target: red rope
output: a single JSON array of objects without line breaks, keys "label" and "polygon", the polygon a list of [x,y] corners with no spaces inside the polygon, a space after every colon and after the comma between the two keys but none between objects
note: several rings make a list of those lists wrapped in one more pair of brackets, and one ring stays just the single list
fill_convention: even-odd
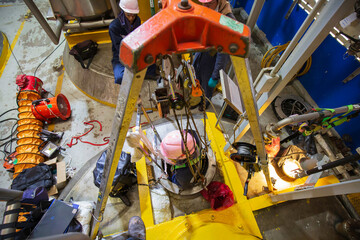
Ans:
[{"label": "red rope", "polygon": [[95,127],[94,124],[91,123],[95,122],[98,123],[100,127],[100,131],[102,131],[102,125],[99,121],[95,120],[90,120],[92,121],[84,122],[85,125],[91,125],[92,127],[87,131],[83,134],[79,136],[76,136],[72,137],[70,143],[66,144],[70,147],[71,147],[77,144],[78,142],[78,141],[95,146],[103,146],[109,143],[109,137],[104,137],[103,139],[104,143],[101,143],[99,144],[86,141],[83,141],[81,138],[91,132],[94,128]]}]

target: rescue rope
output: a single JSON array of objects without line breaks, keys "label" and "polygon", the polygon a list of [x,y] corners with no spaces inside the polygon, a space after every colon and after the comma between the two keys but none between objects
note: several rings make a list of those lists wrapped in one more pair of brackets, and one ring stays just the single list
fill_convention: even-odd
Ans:
[{"label": "rescue rope", "polygon": [[83,143],[89,144],[93,146],[103,146],[109,143],[109,137],[104,137],[103,139],[104,143],[94,143],[87,141],[82,140],[81,138],[91,132],[94,128],[95,127],[93,123],[95,122],[99,124],[100,128],[100,131],[102,131],[102,125],[99,121],[95,120],[90,120],[92,121],[84,122],[85,125],[91,125],[92,127],[87,131],[81,135],[77,136],[73,136],[70,141],[71,142],[66,145],[71,148],[73,146],[77,144],[78,142],[79,141]]}]

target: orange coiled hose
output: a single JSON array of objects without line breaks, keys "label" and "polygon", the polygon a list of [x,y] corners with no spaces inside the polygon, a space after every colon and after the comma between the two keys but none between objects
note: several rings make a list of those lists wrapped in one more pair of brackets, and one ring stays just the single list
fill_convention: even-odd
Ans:
[{"label": "orange coiled hose", "polygon": [[19,173],[25,169],[33,167],[40,163],[45,161],[45,157],[40,152],[38,148],[44,142],[40,138],[40,134],[43,127],[43,122],[35,118],[36,117],[32,114],[31,107],[32,101],[37,100],[41,98],[40,94],[36,91],[28,90],[20,90],[17,97],[18,105],[18,116],[17,139],[18,137],[16,150],[17,154],[17,162],[14,168],[14,173],[13,178],[16,178]]}]

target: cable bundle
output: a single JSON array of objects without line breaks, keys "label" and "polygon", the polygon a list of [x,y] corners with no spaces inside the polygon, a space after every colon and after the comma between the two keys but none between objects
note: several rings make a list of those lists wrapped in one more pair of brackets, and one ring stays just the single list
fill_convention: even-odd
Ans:
[{"label": "cable bundle", "polygon": [[[265,53],[261,62],[261,67],[264,68],[271,67],[272,64],[275,58],[285,50],[289,44],[289,41],[288,43],[281,45],[275,46],[270,49]],[[309,58],[304,65],[295,76],[296,77],[302,76],[308,72],[311,66],[312,62],[312,57]]]}]

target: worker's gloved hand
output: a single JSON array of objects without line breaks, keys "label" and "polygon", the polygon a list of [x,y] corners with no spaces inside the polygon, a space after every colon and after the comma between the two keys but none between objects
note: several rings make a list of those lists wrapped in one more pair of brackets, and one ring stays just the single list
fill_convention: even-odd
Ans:
[{"label": "worker's gloved hand", "polygon": [[208,82],[208,86],[212,88],[215,88],[218,82],[218,80],[214,80],[213,78],[210,78]]}]

